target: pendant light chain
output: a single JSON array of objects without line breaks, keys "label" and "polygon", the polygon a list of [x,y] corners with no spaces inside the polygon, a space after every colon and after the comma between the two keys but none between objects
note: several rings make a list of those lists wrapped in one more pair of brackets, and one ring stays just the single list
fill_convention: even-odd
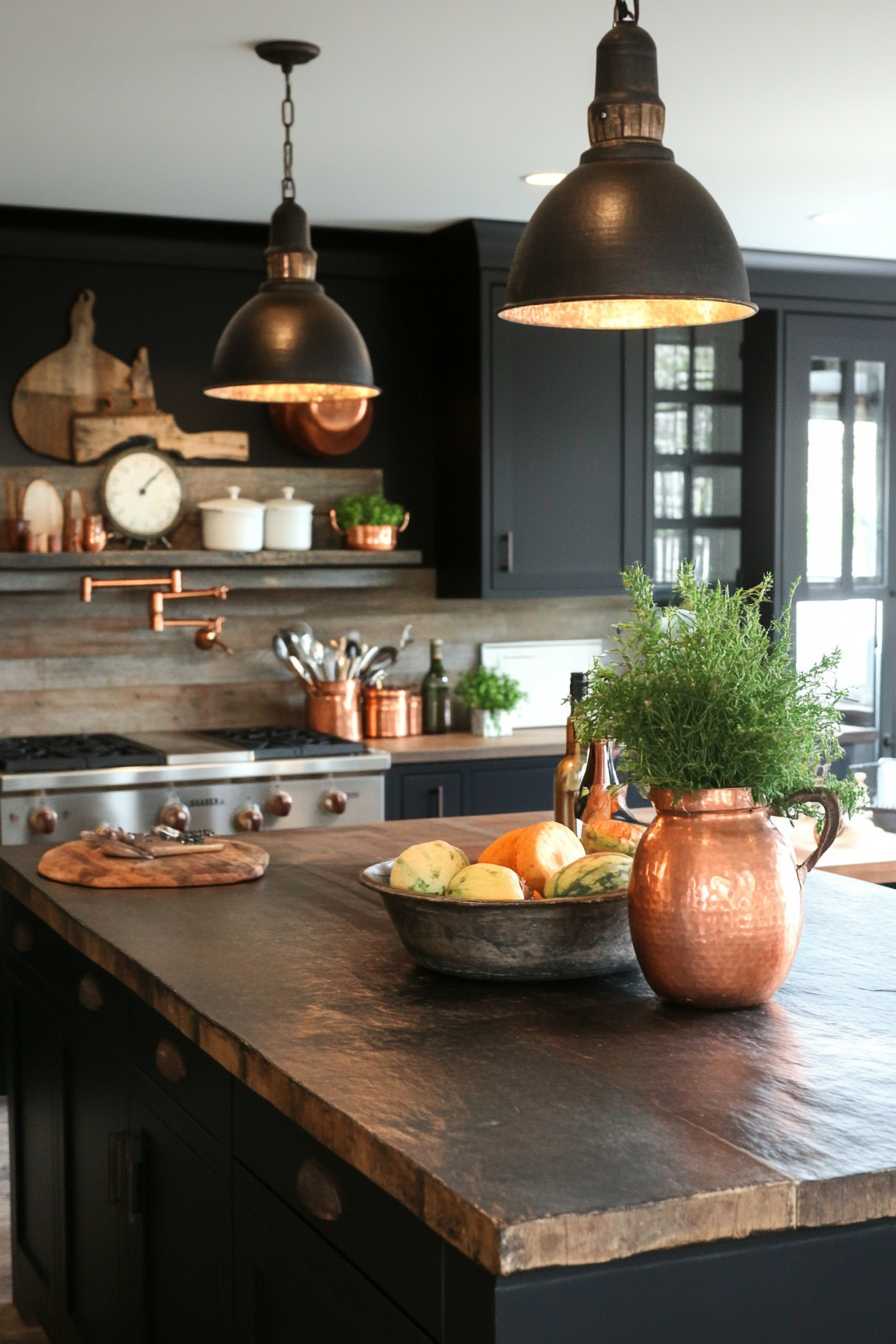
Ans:
[{"label": "pendant light chain", "polygon": [[284,66],[285,88],[285,94],[281,108],[281,117],[284,130],[282,200],[294,200],[296,192],[292,169],[293,165],[293,146],[291,138],[291,129],[294,123],[295,115],[295,109],[291,94],[290,69]]}]

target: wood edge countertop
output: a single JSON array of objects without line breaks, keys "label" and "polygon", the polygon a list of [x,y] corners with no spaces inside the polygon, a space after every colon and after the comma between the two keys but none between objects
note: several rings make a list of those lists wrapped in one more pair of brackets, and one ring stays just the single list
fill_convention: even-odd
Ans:
[{"label": "wood edge countertop", "polygon": [[[98,966],[113,975],[228,1071],[413,1212],[444,1239],[496,1276],[549,1267],[597,1264],[647,1252],[798,1228],[840,1225],[896,1216],[896,1126],[880,1119],[896,1115],[896,1078],[850,1103],[843,1090],[833,1135],[823,1133],[830,1077],[823,1078],[816,1109],[780,1095],[797,1065],[805,1095],[812,1093],[811,1049],[827,1050],[835,1019],[819,1021],[827,946],[788,1003],[736,1014],[699,1014],[670,1008],[654,999],[636,972],[608,981],[492,988],[413,970],[377,902],[349,902],[355,869],[433,835],[429,820],[264,835],[273,860],[265,878],[244,888],[98,893],[37,878],[38,847],[8,847],[0,852],[0,881],[9,894]],[[371,964],[343,963],[345,999],[330,1005],[326,967],[311,1005],[312,1035],[302,1038],[296,1003],[289,1003],[290,1027],[277,1022],[268,1039],[300,1053],[288,1067],[237,1025],[253,980],[238,986],[231,1002],[176,941],[208,921],[234,954],[242,955],[240,919],[263,941],[266,920],[278,929],[286,892],[292,918],[313,918],[301,903],[301,881],[329,925],[321,930],[332,943],[334,917],[370,951]],[[401,1077],[376,1030],[422,1031],[420,1069],[441,1044],[424,1033],[442,1019],[449,1032],[447,1076],[460,1088],[471,1068],[479,1100],[491,1098],[491,1070],[507,1067],[515,1103],[503,1122],[483,1120],[460,1091],[472,1114],[452,1115],[452,1093],[432,1090],[432,1111],[407,1123],[397,1102]],[[809,888],[835,906],[845,896],[877,923],[882,946],[896,919],[880,902],[891,894],[863,883],[812,874]],[[438,823],[441,835],[474,855],[502,830],[544,819],[544,814],[461,818]],[[566,1107],[574,1124],[540,1149],[537,1125],[553,1115],[561,1127]],[[454,1124],[464,1129],[455,1170],[443,1155]],[[874,993],[879,1030],[888,1031],[889,995]],[[835,1001],[841,1032],[855,1030],[841,991]],[[750,1102],[757,1108],[749,1141],[737,1129]],[[311,1059],[335,1054],[323,1087]],[[542,1075],[549,1094],[537,1100],[526,1079]],[[384,1088],[395,1108],[387,1119],[377,1118]],[[358,1105],[345,1094],[356,1059]],[[834,932],[834,958],[848,958],[849,948]],[[508,1168],[504,1160],[515,1135],[524,1141]],[[331,1037],[317,1017],[324,1008],[333,1011]],[[861,989],[873,988],[874,971],[865,967]],[[519,1174],[521,1194],[508,1183],[507,1171]],[[178,973],[155,969],[168,955]],[[215,911],[215,892],[229,894]],[[376,992],[380,973],[389,993]],[[240,894],[256,900],[241,910]],[[224,910],[234,927],[221,929]]]},{"label": "wood edge countertop", "polygon": [[454,732],[396,738],[364,739],[364,745],[370,748],[388,751],[395,765],[542,756],[559,760],[565,753],[565,729],[556,727],[518,729],[509,737],[487,738],[467,732]]}]

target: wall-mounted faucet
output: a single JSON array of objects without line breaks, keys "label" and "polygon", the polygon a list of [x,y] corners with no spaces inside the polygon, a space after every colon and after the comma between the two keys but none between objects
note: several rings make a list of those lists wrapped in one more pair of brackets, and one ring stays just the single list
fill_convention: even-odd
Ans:
[{"label": "wall-mounted faucet", "polygon": [[202,651],[217,649],[230,655],[233,651],[220,639],[224,617],[189,619],[164,617],[165,600],[206,597],[225,600],[230,589],[225,585],[197,590],[184,590],[181,569],[172,569],[167,577],[146,577],[115,580],[99,579],[86,575],[81,580],[81,602],[91,602],[95,588],[127,588],[140,587],[153,589],[149,596],[149,628],[156,632],[163,632],[167,627],[196,627],[195,646]]}]

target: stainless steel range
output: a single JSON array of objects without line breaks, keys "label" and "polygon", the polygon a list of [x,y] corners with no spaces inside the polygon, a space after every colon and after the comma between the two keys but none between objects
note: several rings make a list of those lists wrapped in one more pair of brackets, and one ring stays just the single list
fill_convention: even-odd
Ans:
[{"label": "stainless steel range", "polygon": [[79,832],[105,823],[139,833],[162,821],[179,829],[208,829],[222,833],[374,822],[384,820],[384,776],[391,764],[390,754],[310,730],[281,727],[268,729],[220,730],[197,733],[136,734],[126,738],[110,734],[94,734],[0,739],[0,844],[55,843],[79,837]]}]

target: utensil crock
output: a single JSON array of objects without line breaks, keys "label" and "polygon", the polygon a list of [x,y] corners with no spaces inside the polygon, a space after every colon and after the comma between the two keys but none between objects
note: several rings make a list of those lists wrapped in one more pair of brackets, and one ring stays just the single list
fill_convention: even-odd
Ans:
[{"label": "utensil crock", "polygon": [[629,916],[633,945],[644,976],[657,994],[674,1002],[710,1009],[747,1007],[766,1002],[785,980],[796,954],[802,927],[802,889],[806,876],[836,837],[840,816],[836,795],[827,790],[797,793],[787,801],[820,803],[826,812],[819,845],[804,863],[798,865],[791,846],[772,821],[767,806],[755,805],[750,789],[701,790],[676,797],[670,790],[651,790],[651,800],[658,814],[636,849],[630,883]]},{"label": "utensil crock", "polygon": [[350,741],[362,741],[361,704],[361,681],[356,678],[344,681],[320,681],[307,691],[306,711],[308,727],[317,731],[334,735]]}]

